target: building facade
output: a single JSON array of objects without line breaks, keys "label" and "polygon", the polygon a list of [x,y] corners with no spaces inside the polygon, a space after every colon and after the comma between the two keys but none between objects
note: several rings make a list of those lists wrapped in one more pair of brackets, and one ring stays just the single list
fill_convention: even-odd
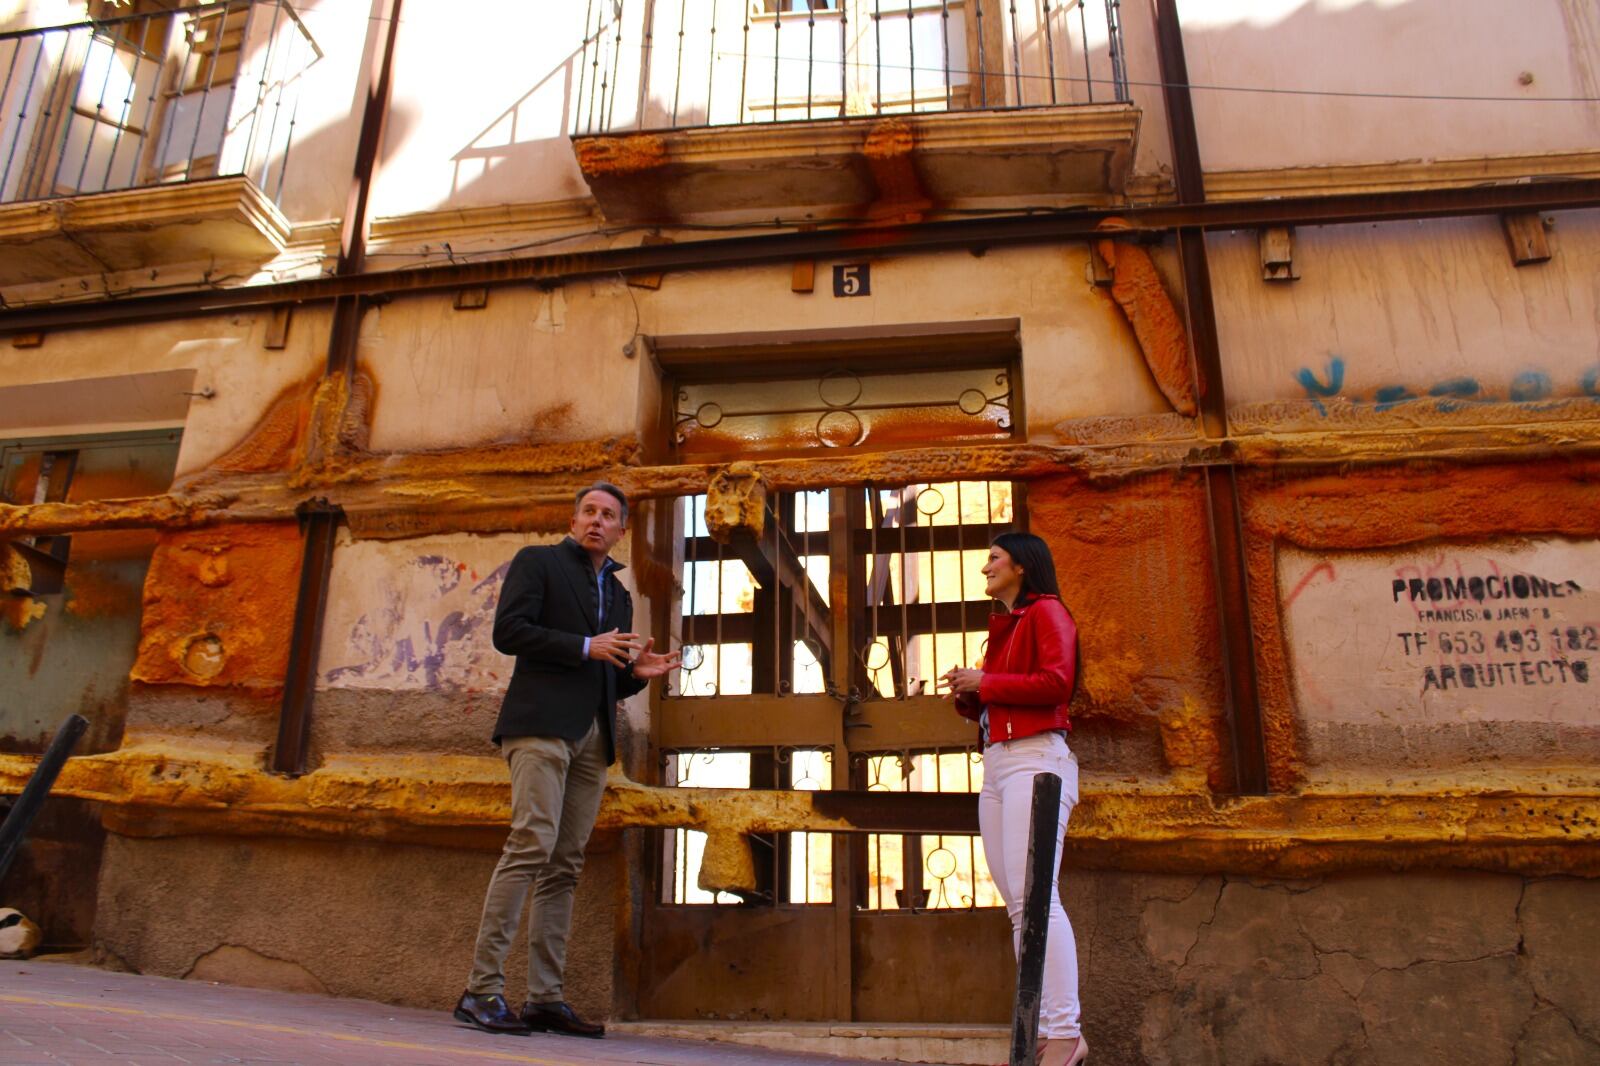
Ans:
[{"label": "building facade", "polygon": [[28,0],[0,6],[0,526],[7,586],[0,632],[0,784],[16,793],[66,714],[92,721],[0,898],[39,919],[49,943],[144,972],[446,1006],[459,994],[510,799],[489,735],[509,667],[488,636],[500,579],[517,548],[563,536],[574,490],[601,478],[625,487],[637,506],[619,555],[649,634],[685,651],[684,669],[624,706],[620,754],[580,890],[568,989],[578,1008],[619,1019],[877,1022],[919,1032],[1008,1019],[1015,964],[974,827],[982,752],[929,679],[982,656],[986,614],[977,561],[996,532],[1026,528],[1050,541],[1081,636],[1083,675],[1071,740],[1084,774],[1061,874],[1079,945],[1088,1039],[1116,1062],[1581,1062],[1600,1057],[1600,894],[1600,10],[1586,0],[1067,0],[601,0],[448,4],[430,0]]}]

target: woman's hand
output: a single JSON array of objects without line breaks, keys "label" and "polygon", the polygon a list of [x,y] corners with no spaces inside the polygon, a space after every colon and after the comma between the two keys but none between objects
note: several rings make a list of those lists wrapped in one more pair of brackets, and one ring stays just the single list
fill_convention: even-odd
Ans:
[{"label": "woman's hand", "polygon": [[653,639],[648,639],[632,665],[633,676],[639,679],[651,679],[662,676],[678,666],[681,661],[681,652],[655,653],[651,650],[653,646]]},{"label": "woman's hand", "polygon": [[948,688],[951,695],[955,695],[979,692],[983,674],[982,669],[953,667],[936,680],[936,685]]}]

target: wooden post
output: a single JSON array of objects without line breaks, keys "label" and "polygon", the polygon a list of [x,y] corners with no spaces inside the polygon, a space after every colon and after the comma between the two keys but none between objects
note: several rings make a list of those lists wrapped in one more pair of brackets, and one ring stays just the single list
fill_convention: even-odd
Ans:
[{"label": "wooden post", "polygon": [[1050,773],[1035,774],[1024,892],[1023,923],[1018,961],[1018,973],[1013,1018],[1010,1066],[1035,1066],[1051,894],[1057,874],[1056,847],[1062,784],[1060,776]]}]

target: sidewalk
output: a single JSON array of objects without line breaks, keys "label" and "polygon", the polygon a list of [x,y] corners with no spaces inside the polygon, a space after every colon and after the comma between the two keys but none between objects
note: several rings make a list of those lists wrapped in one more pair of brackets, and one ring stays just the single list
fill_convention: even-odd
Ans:
[{"label": "sidewalk", "polygon": [[376,1066],[484,1066],[495,1063],[524,1063],[551,1066],[646,1064],[653,1066],[795,1066],[866,1061],[622,1034],[598,1041],[540,1034],[527,1037],[494,1036],[459,1026],[444,1012],[392,1007],[376,1003],[130,975],[59,963],[2,961],[0,965],[0,1064],[163,1066],[174,1064],[372,1064]]}]

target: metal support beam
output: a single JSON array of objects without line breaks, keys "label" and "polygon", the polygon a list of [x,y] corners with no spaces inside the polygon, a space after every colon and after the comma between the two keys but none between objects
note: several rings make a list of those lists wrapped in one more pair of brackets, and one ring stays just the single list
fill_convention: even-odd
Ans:
[{"label": "metal support beam", "polygon": [[[1226,707],[1230,728],[1237,790],[1247,794],[1263,794],[1268,791],[1267,764],[1248,598],[1248,586],[1236,470],[1230,465],[1208,467],[1203,471],[1220,627]],[[1202,432],[1210,439],[1228,437],[1227,407],[1214,303],[1203,228],[1183,225],[1176,233],[1182,273]],[[1176,0],[1154,0],[1157,47],[1173,155],[1174,178],[1180,206],[1202,205],[1205,197],[1203,173]]]},{"label": "metal support beam", "polygon": [[276,743],[273,750],[272,770],[295,777],[306,771],[310,724],[334,544],[343,511],[320,498],[303,504],[299,510],[304,539],[302,564]]},{"label": "metal support beam", "polygon": [[0,311],[0,333],[11,334],[231,313],[290,302],[328,302],[341,295],[418,294],[529,284],[552,286],[586,279],[680,270],[708,270],[865,254],[898,255],[1092,240],[1105,234],[1097,228],[1110,217],[1123,220],[1118,232],[1163,233],[1180,227],[1204,230],[1348,224],[1528,212],[1550,212],[1600,207],[1600,178],[1543,182],[1276,199],[1064,210],[994,218],[961,219],[865,230],[848,228],[769,234],[374,272],[166,295],[140,295]]},{"label": "metal support beam", "polygon": [[[274,771],[297,776],[305,771],[322,629],[336,535],[343,511],[323,498],[306,502],[297,510],[305,539],[300,583],[273,761]],[[402,0],[378,0],[372,25],[368,86],[335,273],[343,277],[359,277],[364,269],[368,204],[389,107],[394,49]],[[325,365],[326,376],[354,374],[361,319],[370,298],[358,289],[336,294]]]}]

